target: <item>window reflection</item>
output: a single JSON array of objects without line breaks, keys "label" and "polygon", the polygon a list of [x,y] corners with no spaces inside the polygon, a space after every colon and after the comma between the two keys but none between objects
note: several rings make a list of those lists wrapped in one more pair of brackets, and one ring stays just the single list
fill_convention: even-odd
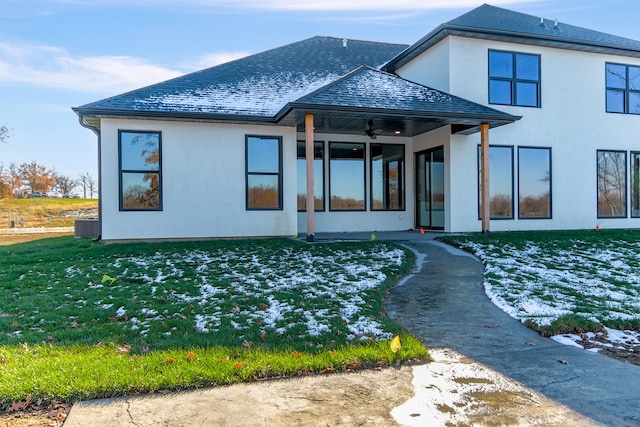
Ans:
[{"label": "window reflection", "polygon": [[606,111],[612,113],[640,114],[640,67],[630,65],[606,63]]},{"label": "window reflection", "polygon": [[[490,216],[491,219],[513,219],[513,147],[509,146],[489,146],[489,168]],[[481,148],[478,146],[478,159],[479,217],[481,217],[482,173]]]},{"label": "window reflection", "polygon": [[329,165],[330,171],[330,210],[365,210],[365,144],[357,143],[332,143],[329,144],[330,156],[330,161]]},{"label": "window reflection", "polygon": [[393,144],[370,144],[371,156],[371,210],[404,210],[404,146]]},{"label": "window reflection", "polygon": [[626,217],[626,152],[597,150],[597,167],[598,217]]},{"label": "window reflection", "polygon": [[[314,211],[324,211],[324,142],[314,142]],[[297,146],[297,205],[298,211],[306,211],[306,145],[305,141],[298,141]]]},{"label": "window reflection", "polygon": [[489,103],[493,104],[522,106],[529,107],[540,107],[540,55],[489,50]]},{"label": "window reflection", "polygon": [[246,165],[247,177],[246,181],[247,189],[247,209],[282,209],[282,201],[281,148],[282,142],[279,137],[246,136],[246,157],[247,161]]},{"label": "window reflection", "polygon": [[120,179],[120,210],[161,210],[161,182],[160,167],[161,163],[160,140],[160,132],[119,131]]},{"label": "window reflection", "polygon": [[519,198],[519,218],[551,218],[551,148],[528,148],[520,147],[518,150],[518,176]]},{"label": "window reflection", "polygon": [[631,216],[636,218],[640,216],[640,152],[632,152],[631,155],[630,165],[631,167]]}]

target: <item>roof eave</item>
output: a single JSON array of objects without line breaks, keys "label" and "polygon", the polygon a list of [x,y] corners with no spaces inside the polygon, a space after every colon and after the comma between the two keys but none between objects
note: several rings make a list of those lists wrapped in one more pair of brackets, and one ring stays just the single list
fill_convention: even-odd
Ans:
[{"label": "roof eave", "polygon": [[275,119],[271,116],[238,115],[232,114],[220,114],[200,112],[151,111],[97,109],[77,107],[71,109],[81,117],[90,116],[105,118],[149,119],[154,120],[179,120],[207,122],[215,122],[236,123],[249,124],[253,123],[266,124],[275,124]]},{"label": "roof eave", "polygon": [[360,107],[297,103],[289,103],[286,108],[279,113],[276,121],[279,121],[287,115],[295,110],[310,112],[339,113],[347,113],[365,116],[377,116],[406,118],[439,121],[444,121],[448,123],[471,124],[489,123],[498,124],[508,124],[520,120],[522,116],[515,116],[507,114],[483,114],[448,112],[435,112],[408,110],[400,110]]},{"label": "roof eave", "polygon": [[617,55],[640,58],[640,49],[619,45],[595,41],[591,42],[551,35],[542,35],[480,28],[447,24],[443,24],[385,64],[381,69],[388,72],[394,72],[433,46],[449,36],[457,36],[511,42],[532,45],[539,45],[549,47],[598,53],[609,53]]},{"label": "roof eave", "polygon": [[448,36],[446,29],[447,28],[446,24],[441,24],[422,38],[386,63],[380,69],[387,72],[394,73],[399,68],[413,59],[429,48]]}]

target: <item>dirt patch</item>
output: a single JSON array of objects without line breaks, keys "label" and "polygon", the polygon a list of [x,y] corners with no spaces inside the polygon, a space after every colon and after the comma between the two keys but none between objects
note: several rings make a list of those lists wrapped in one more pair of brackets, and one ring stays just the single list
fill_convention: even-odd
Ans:
[{"label": "dirt patch", "polygon": [[55,232],[51,233],[32,233],[10,234],[0,234],[0,246],[5,246],[32,241],[38,240],[46,238],[65,236],[74,234],[69,232]]},{"label": "dirt patch", "polygon": [[592,333],[584,333],[577,335],[566,335],[564,336],[571,339],[587,350],[596,350],[601,354],[636,365],[640,366],[640,333],[637,331],[617,331],[617,337],[611,337],[609,333],[605,330],[604,332]]},{"label": "dirt patch", "polygon": [[12,412],[0,412],[0,427],[61,427],[64,423],[67,416],[71,408],[71,404],[50,404],[45,407],[41,407],[37,409],[23,410]]},{"label": "dirt patch", "polygon": [[591,341],[577,341],[578,344],[582,345],[585,349],[598,348],[600,354],[604,355],[623,361],[636,365],[640,366],[640,353],[638,352],[640,348],[638,346],[634,346],[634,348],[626,348],[604,347],[593,344]]}]

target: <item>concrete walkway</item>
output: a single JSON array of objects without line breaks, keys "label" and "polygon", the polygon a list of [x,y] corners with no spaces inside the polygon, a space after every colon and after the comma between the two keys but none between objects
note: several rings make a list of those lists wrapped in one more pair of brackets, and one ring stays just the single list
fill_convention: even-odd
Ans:
[{"label": "concrete walkway", "polygon": [[477,259],[464,252],[433,240],[433,235],[427,237],[408,232],[406,236],[389,236],[426,256],[422,269],[407,281],[392,290],[385,304],[389,317],[396,318],[429,348],[449,348],[502,374],[606,426],[640,426],[640,367],[573,347],[563,345],[542,336],[510,317],[489,301],[482,288],[483,266]]},{"label": "concrete walkway", "polygon": [[[385,304],[388,315],[397,319],[432,350],[435,362],[411,368],[366,371],[353,374],[308,377],[300,379],[247,384],[166,395],[130,397],[83,402],[74,406],[64,427],[93,425],[150,426],[179,426],[200,425],[223,426],[372,425],[381,426],[404,425],[427,426],[449,425],[582,426],[598,425],[622,427],[640,425],[640,367],[558,343],[542,337],[505,314],[489,301],[481,288],[483,267],[474,257],[433,240],[434,234],[411,232],[396,233],[376,233],[376,239],[397,241],[413,249],[419,255],[416,272],[392,290]],[[318,235],[318,240],[369,240],[372,233]],[[466,404],[460,402],[461,393],[470,397]]]}]

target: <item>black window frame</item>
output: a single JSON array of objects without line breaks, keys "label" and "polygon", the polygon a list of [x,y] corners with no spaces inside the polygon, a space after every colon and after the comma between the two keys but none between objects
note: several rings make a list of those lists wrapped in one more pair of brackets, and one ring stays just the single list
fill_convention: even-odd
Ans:
[{"label": "black window frame", "polygon": [[[489,152],[491,147],[506,148],[510,148],[511,152],[511,217],[496,217],[490,216],[490,220],[515,220],[515,170],[514,145],[489,145]],[[477,192],[478,220],[482,220],[482,214],[481,197],[482,199],[481,190],[482,178],[480,173],[482,164],[482,159],[481,146],[479,143],[477,146]],[[490,175],[492,169],[490,167]],[[491,185],[489,190],[491,191]]]},{"label": "black window frame", "polygon": [[[628,218],[628,196],[629,185],[627,182],[628,176],[628,160],[627,156],[628,152],[625,150],[597,149],[596,152],[596,211],[598,219],[621,219]],[[611,216],[609,215],[605,216],[600,214],[600,201],[599,178],[600,180],[599,166],[598,162],[600,153],[620,153],[624,155],[624,183],[622,187],[624,190],[624,202],[623,200],[624,212],[622,215]]]},{"label": "black window frame", "polygon": [[[378,143],[369,143],[369,181],[370,197],[369,199],[370,211],[379,212],[392,211],[399,212],[406,211],[405,175],[406,171],[406,152],[404,144]],[[380,208],[378,209],[374,208],[373,185],[373,160],[374,162],[373,153],[373,146],[385,146],[400,147],[402,150],[402,162],[400,168],[401,172],[401,176],[399,180],[399,191],[401,208]],[[384,191],[388,192],[388,186]]]},{"label": "black window frame", "polygon": [[[629,177],[630,181],[629,185],[631,190],[629,195],[630,199],[630,206],[629,213],[631,218],[640,218],[640,163],[638,166],[639,172],[634,175],[633,159],[634,155],[637,155],[640,161],[640,151],[631,151],[629,158]],[[634,214],[634,201],[638,208],[638,214]],[[634,189],[638,189],[638,193],[634,199]],[[634,177],[637,182],[638,180],[638,185],[634,185]]]},{"label": "black window frame", "polygon": [[[640,110],[637,112],[629,112],[629,105],[630,93],[634,93],[640,96],[640,88],[634,89],[630,88],[629,69],[632,68],[640,68],[640,65],[626,64],[611,62],[605,62],[605,112],[612,114],[619,114],[640,115]],[[609,87],[607,81],[608,65],[622,66],[625,67],[625,74],[624,78],[625,82],[625,88]],[[609,106],[608,97],[609,91],[622,92],[624,97],[624,111],[610,111]]]},{"label": "black window frame", "polygon": [[[162,132],[160,131],[128,129],[118,129],[118,161],[119,193],[119,211],[124,212],[146,212],[163,211],[163,207],[162,154]],[[158,170],[130,169],[123,169],[123,161],[122,157],[123,153],[122,146],[122,135],[127,133],[144,134],[154,134],[158,136]],[[148,174],[153,173],[158,174],[159,199],[157,207],[149,208],[128,208],[124,206],[123,199],[123,175],[126,173]]]},{"label": "black window frame", "polygon": [[[329,208],[329,212],[365,212],[367,209],[367,190],[366,186],[367,166],[367,144],[363,142],[351,142],[329,141],[328,145],[329,175],[329,195],[328,200]],[[363,152],[362,163],[363,161],[363,172],[362,181],[363,189],[363,209],[336,209],[332,208],[332,191],[331,180],[332,182],[331,167],[332,160],[331,153],[331,147],[336,144],[345,144],[362,146]]]},{"label": "black window frame", "polygon": [[[248,134],[245,137],[245,206],[247,211],[276,211],[283,210],[283,136],[260,135]],[[249,171],[249,138],[254,138],[268,140],[277,140],[278,144],[278,172],[253,172]],[[278,176],[278,206],[269,208],[265,207],[249,207],[249,176]]]},{"label": "black window frame", "polygon": [[[509,51],[494,49],[488,49],[488,60],[487,64],[488,68],[488,103],[492,105],[503,105],[528,108],[542,108],[541,89],[542,74],[541,71],[541,55],[533,53]],[[511,54],[512,68],[512,74],[511,78],[503,77],[495,77],[491,75],[491,53],[493,52],[507,54]],[[517,56],[535,56],[538,60],[538,80],[525,79],[517,78]],[[491,91],[491,81],[498,81],[509,82],[511,85],[511,103],[506,103],[492,102]],[[537,100],[536,105],[528,105],[518,104],[517,83],[523,83],[536,84],[537,92],[536,90]]]},{"label": "black window frame", "polygon": [[[518,220],[529,220],[552,219],[553,215],[553,184],[552,161],[552,147],[526,146],[518,146],[517,149],[518,157],[517,161],[518,171],[518,187],[517,191],[518,209]],[[549,155],[549,216],[543,217],[539,217],[521,216],[520,203],[520,191],[521,175],[520,171],[521,167],[520,158],[520,149],[534,149],[547,150]]]},{"label": "black window frame", "polygon": [[[314,207],[314,212],[324,212],[326,209],[326,188],[325,184],[326,180],[325,166],[326,160],[326,149],[324,141],[314,141],[314,160],[322,160],[322,201],[323,201],[321,210]],[[304,144],[305,152],[306,154],[306,141],[298,140],[296,144],[296,161],[302,159],[306,160],[306,156],[301,158],[298,154],[298,144]],[[316,146],[322,145],[322,157],[317,159],[316,155]],[[306,212],[306,205],[304,209],[297,208],[298,212]],[[314,199],[315,201],[315,194]],[[315,185],[315,179],[314,182]]]}]

